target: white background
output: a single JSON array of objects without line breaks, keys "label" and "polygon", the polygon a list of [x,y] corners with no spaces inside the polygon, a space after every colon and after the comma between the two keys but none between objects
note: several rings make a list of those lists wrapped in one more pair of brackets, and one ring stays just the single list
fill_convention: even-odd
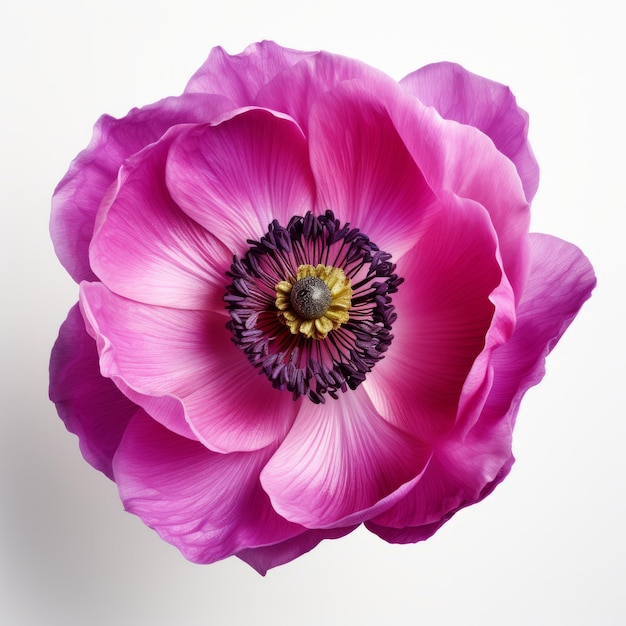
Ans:
[{"label": "white background", "polygon": [[[2,280],[0,361],[2,392],[0,622],[9,625],[159,625],[544,624],[621,624],[626,620],[625,480],[626,456],[624,274],[625,83],[623,21],[615,0],[506,2],[502,0],[405,2],[306,1],[124,0],[11,0],[0,12],[1,113],[0,273]],[[359,58],[399,78],[421,65],[438,60],[456,60],[473,71],[509,84],[531,116],[531,139],[542,170],[542,182],[534,205],[533,230],[553,233],[580,245],[593,261],[600,281],[595,293],[549,360],[545,381],[527,395],[519,417],[514,448],[518,460],[509,478],[485,502],[459,513],[427,543],[392,547],[364,531],[322,546],[263,578],[236,558],[209,566],[192,565],[121,507],[114,485],[82,461],[75,437],[67,433],[47,398],[47,359],[58,329],[78,291],[56,260],[48,236],[49,197],[74,155],[88,143],[93,123],[104,111],[120,117],[130,108],[178,93],[215,44],[235,53],[263,37],[299,49],[325,49]]]}]

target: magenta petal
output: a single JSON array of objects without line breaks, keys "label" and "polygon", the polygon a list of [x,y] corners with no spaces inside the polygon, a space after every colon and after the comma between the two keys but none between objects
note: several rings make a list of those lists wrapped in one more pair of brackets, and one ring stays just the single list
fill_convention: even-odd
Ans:
[{"label": "magenta petal", "polygon": [[589,296],[596,282],[592,267],[577,247],[550,236],[534,234],[530,236],[531,268],[527,286],[518,308],[516,329],[510,339],[494,351],[491,362],[494,371],[492,387],[480,419],[463,439],[454,433],[436,449],[431,462],[419,483],[403,500],[368,524],[369,529],[390,541],[408,542],[425,539],[457,511],[484,498],[507,474],[512,464],[511,435],[521,399],[528,388],[541,380],[545,370],[545,359]]},{"label": "magenta petal", "polygon": [[78,436],[81,452],[89,463],[112,479],[112,459],[127,425],[139,408],[121,393],[111,380],[102,376],[99,369],[96,343],[88,334],[79,308],[76,304],[69,312],[67,319],[60,328],[59,336],[52,351],[50,365],[50,398],[56,405],[58,413],[69,431]]},{"label": "magenta petal", "polygon": [[120,494],[126,510],[137,515],[164,539],[178,548],[188,560],[200,563],[210,563],[227,557],[246,549],[284,541],[303,532],[302,528],[280,517],[271,507],[269,499],[259,484],[259,473],[273,449],[266,449],[250,453],[219,454],[208,450],[200,443],[179,437],[140,412],[131,422],[125,433],[114,460],[114,471]]},{"label": "magenta petal", "polygon": [[515,98],[508,87],[469,72],[459,65],[452,63],[436,63],[424,67],[410,74],[400,81],[400,85],[408,92],[420,99],[424,104],[434,107],[444,118],[457,121],[477,128],[490,137],[500,151],[513,161],[520,175],[528,203],[535,196],[539,182],[539,168],[528,140],[528,114],[518,106]]},{"label": "magenta petal", "polygon": [[261,547],[245,549],[237,553],[238,557],[247,563],[263,576],[268,570],[291,561],[313,549],[322,541],[326,539],[335,539],[345,536],[356,529],[358,525],[346,527],[319,530],[308,530],[292,538],[276,544]]},{"label": "magenta petal", "polygon": [[[418,526],[397,528],[380,524],[373,521],[366,522],[366,528],[389,543],[397,543],[401,544],[414,543],[428,539],[456,513],[467,506],[479,502],[488,496],[507,476],[514,462],[514,458],[511,454],[494,478],[486,484],[477,496],[472,501],[463,501],[455,507],[445,513],[436,521]],[[443,489],[438,486],[437,490],[439,497]],[[409,496],[406,500],[410,500],[413,496]],[[456,485],[451,485],[453,490]]]},{"label": "magenta petal", "polygon": [[257,240],[267,232],[268,225],[275,219],[285,226],[293,215],[302,215],[312,208],[315,191],[308,160],[308,148],[302,132],[294,122],[264,109],[249,109],[240,111],[216,125],[207,125],[191,129],[179,137],[172,146],[168,159],[166,174],[167,185],[175,201],[193,219],[218,238],[236,254],[243,255],[249,246],[245,239]]},{"label": "magenta petal", "polygon": [[282,47],[271,41],[263,41],[248,46],[241,54],[230,55],[221,47],[213,48],[207,60],[191,78],[185,89],[186,93],[194,92],[222,94],[240,106],[252,105],[260,88],[278,74],[301,60],[316,53],[300,51]]},{"label": "magenta petal", "polygon": [[545,359],[563,334],[595,287],[596,281],[592,266],[584,255],[576,246],[552,236],[533,233],[530,237],[531,266],[529,278],[517,312],[517,322],[515,331],[510,340],[493,353],[492,364],[495,373],[493,385],[485,410],[502,414],[511,410],[516,414],[523,395],[528,388],[540,382],[545,372]]},{"label": "magenta petal", "polygon": [[[332,90],[342,82],[358,80],[361,87],[371,90],[375,93],[383,92],[391,86],[397,88],[397,83],[382,72],[357,60],[321,51],[304,58],[289,68],[278,74],[261,89],[256,96],[254,104],[286,113],[296,120],[303,130],[308,134],[310,112],[316,101],[327,92]],[[341,128],[338,122],[337,133]]]},{"label": "magenta petal", "polygon": [[312,110],[310,124],[311,162],[318,188],[318,213],[331,209],[341,221],[349,222],[361,230],[382,249],[393,254],[395,260],[410,248],[424,232],[440,207],[439,199],[434,195],[397,132],[388,114],[379,101],[359,84],[350,83],[339,87],[321,98]]},{"label": "magenta petal", "polygon": [[443,200],[451,193],[459,197],[477,202],[488,211],[497,234],[504,269],[516,295],[521,294],[528,270],[528,229],[530,213],[518,173],[511,161],[496,149],[491,139],[475,128],[442,119],[433,108],[424,106],[413,97],[399,89],[394,92],[390,91],[387,101],[388,110],[398,133],[424,176],[430,188]]},{"label": "magenta petal", "polygon": [[358,388],[348,394],[340,394],[338,399],[321,406],[305,401],[291,430],[261,474],[261,483],[269,495],[275,510],[284,517],[309,528],[319,528],[348,525],[358,523],[387,508],[407,491],[424,469],[430,457],[430,450],[423,444],[398,430],[379,416],[362,388]]},{"label": "magenta petal", "polygon": [[116,119],[109,116],[102,116],[95,125],[91,142],[73,161],[68,172],[58,185],[53,196],[50,229],[56,252],[61,262],[76,281],[94,280],[95,276],[89,265],[88,250],[94,227],[97,210],[109,186],[115,181],[119,168],[126,158],[158,139],[171,127],[177,124],[206,122],[234,106],[224,97],[190,94],[178,97],[171,97],[139,109],[133,109],[124,118]]},{"label": "magenta petal", "polygon": [[216,239],[179,209],[171,198],[165,184],[165,163],[170,144],[179,132],[168,132],[164,138],[129,159],[122,167],[117,184],[116,193],[100,209],[90,250],[91,266],[105,285],[118,294],[148,304],[219,311],[224,311],[225,273],[232,261],[232,253]]},{"label": "magenta petal", "polygon": [[[450,198],[447,206],[416,246],[399,260],[396,272],[406,280],[393,299],[398,316],[393,326],[394,342],[382,361],[376,365],[363,384],[380,414],[396,426],[425,441],[434,441],[450,430],[459,417],[459,403],[462,391],[466,394],[481,392],[487,369],[487,362],[468,379],[478,357],[486,346],[486,338],[491,332],[499,342],[505,341],[512,331],[515,317],[512,293],[507,283],[500,288],[503,277],[497,254],[497,241],[486,211],[472,202]],[[494,291],[505,290],[498,308],[494,306]]]},{"label": "magenta petal", "polygon": [[232,343],[222,315],[204,311],[176,309],[146,305],[117,296],[100,284],[82,283],[80,305],[98,344],[102,374],[112,378],[124,392],[158,421],[173,431],[186,437],[199,439],[210,448],[219,452],[259,449],[283,438],[294,418],[299,405],[287,394],[274,390],[265,377],[258,376],[245,357]]},{"label": "magenta petal", "polygon": [[430,463],[418,483],[405,497],[379,516],[372,518],[368,528],[383,536],[382,532],[377,532],[374,525],[406,530],[406,537],[413,537],[412,541],[417,541],[427,537],[461,508],[477,502],[488,494],[507,474],[513,462],[511,450],[512,424],[510,419],[499,419],[481,418],[465,438],[453,435],[437,446]]}]

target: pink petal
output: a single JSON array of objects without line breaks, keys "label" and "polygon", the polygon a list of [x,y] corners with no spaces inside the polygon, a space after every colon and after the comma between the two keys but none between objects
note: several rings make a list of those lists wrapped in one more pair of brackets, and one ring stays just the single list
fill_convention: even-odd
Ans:
[{"label": "pink petal", "polygon": [[131,422],[125,433],[114,460],[114,471],[121,498],[127,511],[137,515],[166,541],[176,546],[188,560],[200,563],[210,563],[227,557],[246,549],[284,541],[303,532],[302,528],[283,519],[275,513],[259,483],[259,473],[273,450],[267,449],[250,453],[238,452],[225,455],[209,451],[200,443],[177,436],[140,412]]},{"label": "pink petal", "polygon": [[529,278],[517,312],[517,323],[514,334],[508,342],[495,351],[491,362],[495,372],[495,377],[485,410],[501,415],[509,411],[515,416],[524,393],[532,386],[539,383],[545,373],[545,359],[573,320],[584,303],[590,296],[596,282],[592,266],[583,254],[576,246],[552,236],[540,234],[530,234],[531,267]]},{"label": "pink petal", "polygon": [[495,350],[492,357],[493,383],[480,419],[464,438],[456,430],[436,449],[433,458],[421,480],[406,498],[368,524],[371,530],[389,541],[410,542],[425,539],[457,511],[482,499],[507,475],[513,461],[511,450],[511,435],[521,400],[527,389],[541,380],[545,371],[545,359],[590,295],[595,283],[593,269],[582,253],[574,246],[550,236],[533,234],[530,238],[531,268],[527,286],[517,311],[517,324],[510,340]]},{"label": "pink petal", "polygon": [[539,168],[528,140],[528,114],[518,106],[515,98],[508,87],[469,72],[459,65],[452,63],[436,63],[424,67],[410,74],[399,82],[402,88],[419,99],[425,104],[434,107],[442,117],[475,127],[490,137],[500,151],[513,161],[520,175],[528,203],[535,196],[539,181]]},{"label": "pink petal", "polygon": [[261,89],[256,96],[254,104],[286,113],[296,120],[305,133],[309,134],[309,118],[313,105],[327,92],[332,90],[342,82],[358,80],[362,88],[369,89],[374,93],[384,93],[391,85],[397,88],[397,84],[384,73],[357,60],[322,51],[306,57],[289,68],[278,74]]},{"label": "pink petal", "polygon": [[125,394],[142,407],[155,419],[177,434],[200,440],[211,449],[221,452],[259,449],[283,438],[293,420],[299,405],[287,394],[273,389],[267,379],[258,375],[241,352],[232,343],[222,315],[204,311],[175,309],[141,304],[118,296],[99,284],[82,283],[81,288],[81,307],[99,347],[101,373],[112,378]]},{"label": "pink petal", "polygon": [[[507,476],[514,462],[514,457],[510,455],[494,478],[485,484],[482,490],[471,500],[465,501],[461,499],[461,503],[442,514],[436,521],[413,527],[405,527],[397,528],[380,524],[375,521],[366,522],[366,527],[381,538],[390,543],[406,544],[425,540],[430,537],[460,510],[465,507],[477,503],[487,497]],[[440,498],[447,488],[451,493],[456,489],[462,492],[463,486],[456,483],[447,483],[443,480],[441,485],[433,485],[432,493],[420,494],[427,500]],[[445,497],[442,501],[444,505],[454,501],[459,501],[458,492],[456,497],[451,497],[449,501]],[[420,506],[413,501],[413,494],[406,499],[415,506]],[[433,466],[433,476],[436,472],[436,462]],[[433,482],[438,482],[436,477]]]},{"label": "pink petal", "polygon": [[362,389],[359,388],[321,406],[305,401],[291,430],[261,474],[261,483],[271,499],[274,509],[285,518],[309,528],[337,527],[358,523],[387,508],[407,491],[424,469],[430,457],[430,451],[425,445],[396,429],[380,417]]},{"label": "pink petal", "polygon": [[185,92],[211,93],[224,95],[241,107],[253,104],[259,90],[276,75],[313,53],[300,51],[282,47],[271,41],[263,41],[248,46],[241,54],[230,55],[221,47],[213,48],[208,58],[198,71],[193,75],[186,87]]},{"label": "pink petal", "polygon": [[[489,218],[484,209],[470,202],[450,197],[448,205],[417,245],[399,260],[396,272],[406,280],[392,299],[399,317],[393,325],[394,340],[384,359],[376,365],[363,384],[367,390],[377,411],[392,424],[425,441],[435,441],[451,429],[458,418],[461,393],[481,395],[487,372],[487,362],[467,380],[479,355],[488,348],[487,357],[495,345],[506,340],[512,331],[514,321],[513,298],[507,283],[501,287],[502,273],[497,254],[497,242]],[[504,289],[501,302],[494,319],[494,291]],[[487,339],[489,334],[494,335],[493,341]]]},{"label": "pink petal", "polygon": [[530,216],[529,209],[517,170],[511,161],[496,149],[491,139],[475,128],[442,119],[433,108],[425,107],[417,100],[399,89],[389,92],[385,102],[397,131],[423,175],[430,188],[443,200],[448,193],[480,203],[488,212],[498,236],[499,247],[505,271],[517,297],[521,294],[528,270],[528,228]]},{"label": "pink petal", "polygon": [[441,206],[438,198],[434,195],[397,132],[387,112],[378,100],[359,85],[350,83],[339,87],[321,98],[312,109],[310,124],[311,163],[318,187],[318,213],[330,208],[341,221],[349,222],[367,235],[381,249],[392,253],[396,259],[413,246],[426,229]]},{"label": "pink petal", "polygon": [[267,232],[268,225],[275,219],[285,226],[293,215],[301,215],[312,208],[315,189],[308,162],[308,151],[306,141],[299,128],[290,120],[263,109],[248,109],[240,111],[216,125],[207,125],[191,129],[179,137],[173,144],[169,154],[166,173],[167,185],[175,201],[187,214],[219,239],[236,254],[243,255],[249,247],[247,239],[257,240]]},{"label": "pink petal", "polygon": [[180,134],[179,126],[163,138],[132,157],[122,166],[115,191],[110,200],[101,205],[90,250],[90,265],[102,281],[117,294],[145,303],[182,308],[194,308],[225,312],[223,298],[227,281],[225,274],[232,261],[232,253],[211,235],[179,209],[171,198],[165,184],[165,164],[168,151],[173,139]]},{"label": "pink petal", "polygon": [[61,327],[51,355],[50,368],[50,398],[56,405],[58,413],[69,431],[77,435],[83,457],[94,467],[112,479],[112,458],[131,418],[140,408],[126,398],[112,382],[100,374],[96,344],[87,333],[79,308],[76,304],[70,311],[66,320]]},{"label": "pink petal", "polygon": [[431,461],[420,480],[406,496],[387,511],[372,519],[367,525],[369,529],[388,540],[394,535],[379,527],[388,527],[405,530],[406,542],[412,542],[427,538],[459,509],[477,502],[486,496],[508,473],[513,462],[511,447],[512,424],[510,420],[502,419],[481,418],[464,439],[453,434],[436,447]]},{"label": "pink petal", "polygon": [[210,121],[217,115],[232,108],[233,104],[223,97],[191,94],[168,98],[142,108],[131,110],[124,118],[116,119],[109,116],[102,116],[96,123],[90,145],[76,157],[65,176],[58,185],[53,196],[50,229],[56,252],[61,262],[76,281],[94,280],[95,276],[89,265],[88,252],[98,208],[109,186],[115,181],[119,168],[125,159],[159,138],[172,126],[183,123],[196,123]]},{"label": "pink petal", "polygon": [[252,567],[262,575],[266,574],[268,570],[291,561],[308,552],[318,545],[324,539],[335,539],[345,536],[358,527],[353,525],[348,527],[319,530],[308,530],[292,538],[273,545],[247,549],[243,550],[236,555]]}]

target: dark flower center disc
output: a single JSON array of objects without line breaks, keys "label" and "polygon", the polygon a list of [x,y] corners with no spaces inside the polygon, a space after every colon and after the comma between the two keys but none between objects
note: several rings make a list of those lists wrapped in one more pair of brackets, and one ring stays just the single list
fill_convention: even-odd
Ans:
[{"label": "dark flower center disc", "polygon": [[273,220],[266,234],[258,241],[250,241],[250,248],[243,258],[235,257],[227,275],[231,281],[224,298],[231,318],[228,326],[233,335],[233,341],[245,354],[253,367],[262,370],[275,389],[291,391],[295,400],[304,394],[317,403],[360,385],[378,361],[383,358],[393,339],[391,329],[396,316],[391,297],[403,280],[397,276],[389,253],[382,251],[360,230],[338,222],[330,210],[321,215],[294,216],[286,227]]},{"label": "dark flower center disc", "polygon": [[332,300],[331,292],[325,282],[319,277],[308,276],[297,281],[293,286],[290,299],[294,310],[303,318],[308,320],[317,319],[326,313]]}]

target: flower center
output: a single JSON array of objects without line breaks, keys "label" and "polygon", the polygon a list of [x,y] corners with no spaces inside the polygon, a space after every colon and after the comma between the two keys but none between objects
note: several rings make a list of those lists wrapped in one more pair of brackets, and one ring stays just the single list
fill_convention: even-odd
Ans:
[{"label": "flower center", "polygon": [[301,317],[306,320],[313,320],[322,317],[327,311],[331,303],[332,298],[330,290],[326,284],[321,278],[314,276],[307,276],[296,281],[291,290],[290,298],[290,302],[295,312]]},{"label": "flower center", "polygon": [[347,224],[341,225],[330,210],[323,215],[294,216],[285,227],[274,220],[260,241],[250,241],[251,246],[243,258],[234,257],[228,276],[231,281],[224,298],[231,318],[228,324],[234,342],[246,355],[252,366],[262,371],[276,389],[290,391],[295,399],[304,395],[317,404],[360,385],[377,362],[383,358],[393,339],[391,328],[396,316],[391,297],[403,280],[395,274],[390,254],[382,251],[363,233]]},{"label": "flower center", "polygon": [[275,287],[276,293],[275,303],[280,321],[289,327],[291,334],[302,333],[306,338],[324,339],[331,330],[335,330],[342,324],[348,322],[352,291],[349,279],[341,269],[320,264],[315,267],[308,265],[299,266],[296,276],[279,282]]}]

